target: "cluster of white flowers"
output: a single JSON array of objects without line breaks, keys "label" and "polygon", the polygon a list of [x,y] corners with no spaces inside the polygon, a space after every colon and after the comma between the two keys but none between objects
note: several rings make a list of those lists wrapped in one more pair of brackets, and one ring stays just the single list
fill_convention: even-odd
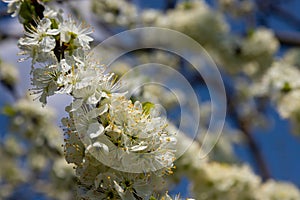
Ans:
[{"label": "cluster of white flowers", "polygon": [[[165,13],[152,9],[147,9],[143,10],[140,14],[141,17],[136,19],[135,24],[137,25],[141,24],[160,27],[168,28],[179,31],[186,34],[194,39],[204,46],[209,45],[216,45],[223,35],[228,32],[228,25],[223,19],[220,13],[212,11],[207,4],[203,1],[188,1],[177,4],[174,9],[169,10]],[[207,26],[208,23],[211,26]]]},{"label": "cluster of white flowers", "polygon": [[45,18],[38,22],[37,27],[32,26],[29,30],[25,32],[25,37],[21,38],[19,41],[19,45],[21,49],[24,49],[24,54],[29,54],[33,59],[33,63],[35,63],[35,61],[42,62],[46,61],[50,55],[47,55],[55,48],[56,44],[56,41],[54,37],[54,36],[59,34],[59,30],[57,29],[51,29],[51,23],[50,19],[46,18]]},{"label": "cluster of white flowers", "polygon": [[10,89],[13,89],[14,85],[18,82],[19,78],[19,74],[17,69],[12,65],[8,63],[4,62],[0,59],[0,82]]},{"label": "cluster of white flowers", "polygon": [[[198,200],[219,200],[223,199],[238,200],[275,200],[279,199],[286,200],[295,200],[300,198],[300,191],[293,184],[285,182],[281,182],[270,180],[264,183],[261,180],[246,164],[241,166],[223,163],[209,162],[208,158],[203,160],[195,165],[195,154],[200,152],[200,148],[197,148],[197,145],[192,145],[190,150],[186,151],[182,158],[179,159],[176,163],[177,168],[175,171],[175,176],[179,171],[177,170],[184,169],[188,172],[183,174],[188,177],[191,182],[190,189],[193,197]],[[172,178],[172,182],[181,180]],[[185,142],[188,138],[180,138]]]},{"label": "cluster of white flowers", "polygon": [[298,189],[293,185],[287,182],[277,182],[273,180],[269,180],[260,187],[258,192],[255,193],[255,199],[258,200],[295,200],[300,199],[300,193]]},{"label": "cluster of white flowers", "polygon": [[174,10],[170,10],[167,14],[158,20],[155,25],[176,30],[188,35],[194,39],[202,45],[206,46],[211,45],[215,45],[220,39],[224,34],[228,32],[228,28],[227,24],[223,19],[220,13],[214,12],[210,9],[208,5],[201,1],[192,1],[188,2],[184,2],[178,5]]},{"label": "cluster of white flowers", "polygon": [[230,199],[234,200],[243,199],[252,199],[253,193],[258,187],[260,183],[260,178],[253,174],[249,167],[245,166],[241,167],[223,164],[213,163],[208,163],[200,166],[197,174],[195,174],[195,181],[191,188],[192,192],[196,195],[199,200],[209,200]]},{"label": "cluster of white flowers", "polygon": [[293,129],[292,129],[295,134],[299,134],[298,130],[300,119],[300,84],[299,80],[300,72],[297,59],[298,51],[296,50],[292,50],[286,54],[282,60],[275,61],[269,69],[264,74],[259,82],[253,85],[252,89],[252,93],[256,96],[260,96],[269,97],[276,106],[277,110],[282,118],[286,118],[291,120],[292,125]]},{"label": "cluster of white flowers", "polygon": [[274,33],[269,30],[264,28],[258,28],[251,34],[249,36],[245,41],[242,46],[242,51],[245,57],[256,58],[251,60],[258,60],[255,62],[262,63],[260,64],[266,68],[268,65],[266,64],[272,62],[272,56],[277,50],[279,46],[279,42],[275,39]]},{"label": "cluster of white flowers", "polygon": [[50,143],[48,145],[52,146],[53,148],[60,149],[59,141],[63,138],[59,136],[59,132],[54,125],[53,120],[54,122],[54,111],[48,107],[44,109],[39,106],[40,104],[31,102],[33,101],[29,96],[19,100],[12,106],[6,106],[4,110],[6,114],[12,118],[11,123],[11,127],[12,131],[17,132],[22,137],[39,141],[38,143],[42,143],[43,139]]},{"label": "cluster of white flowers", "polygon": [[284,61],[299,68],[300,66],[300,50],[299,48],[295,48],[293,49],[292,49],[286,52],[283,58]]},{"label": "cluster of white flowers", "polygon": [[[96,104],[85,104],[79,108],[72,106],[69,107],[70,117],[62,119],[65,126],[66,143],[65,148],[67,162],[76,163],[80,182],[84,187],[80,189],[79,194],[84,196],[93,194],[90,199],[99,198],[99,195],[104,198],[120,196],[124,199],[134,199],[132,195],[146,198],[154,191],[158,191],[163,184],[162,175],[170,173],[173,165],[176,139],[173,134],[169,134],[165,129],[166,125],[157,115],[150,102],[142,104],[138,102],[133,103],[120,94],[112,93],[104,97]],[[114,178],[113,174],[118,174],[118,179]],[[83,188],[90,188],[87,192]]]},{"label": "cluster of white flowers", "polygon": [[102,0],[100,1],[93,1],[92,7],[93,11],[94,12],[98,14],[103,22],[113,24],[124,26],[129,26],[133,24],[137,21],[138,17],[137,12],[138,11],[136,7],[132,4],[126,1],[122,0]]},{"label": "cluster of white flowers", "polygon": [[[254,91],[261,95],[267,95],[275,102],[278,107],[278,111],[282,117],[287,118],[295,111],[299,110],[300,106],[299,102],[300,94],[300,84],[299,80],[300,72],[297,68],[287,63],[279,61],[273,64],[267,71],[262,78],[261,82],[257,85],[255,87]],[[292,100],[292,101],[296,103],[288,103]]]},{"label": "cluster of white flowers", "polygon": [[[87,55],[92,39],[89,35],[91,31],[90,27],[71,19],[63,20],[62,14],[51,9],[45,5],[39,4],[44,7],[43,18],[30,21],[25,24],[25,35],[19,41],[19,47],[23,50],[22,54],[28,55],[32,60],[32,93],[37,95],[41,103],[45,105],[49,96],[56,94],[66,94],[73,97],[73,102],[66,109],[70,117],[63,118],[62,122],[64,126],[65,138],[65,154],[67,162],[75,164],[76,174],[79,181],[77,190],[78,198],[83,199],[156,199],[153,195],[162,191],[164,182],[163,176],[171,174],[175,157],[176,140],[175,133],[167,131],[166,121],[161,118],[155,104],[148,102],[141,103],[137,101],[133,102],[125,97],[124,93],[117,93],[118,85],[114,73],[105,73],[105,67],[87,58]],[[55,168],[54,173],[60,178],[68,171]],[[114,8],[114,3],[106,1],[112,9],[122,9],[116,0],[118,8]],[[33,123],[37,123],[44,118],[37,117]],[[61,163],[54,162],[54,166],[61,166]],[[55,139],[47,141],[59,144]],[[41,63],[40,67],[36,67],[37,63]],[[39,124],[45,128],[44,123]]]},{"label": "cluster of white flowers", "polygon": [[23,149],[19,143],[17,142],[15,137],[8,137],[2,140],[1,141],[0,156],[0,160],[2,164],[1,166],[0,175],[0,197],[1,199],[5,199],[9,197],[14,191],[17,186],[21,183],[25,182],[28,178],[26,174],[24,173],[23,172],[21,167],[18,163],[18,160],[14,158],[22,155]]},{"label": "cluster of white flowers", "polygon": [[[97,103],[101,98],[104,94],[101,90],[111,91],[114,89],[114,85],[109,81],[113,78],[112,75],[103,75],[104,68],[100,66],[99,67],[94,63],[83,61],[76,57],[69,57],[69,55],[66,59],[62,59],[59,63],[47,65],[42,68],[33,68],[32,73],[33,74],[32,83],[34,87],[32,89],[36,94],[40,94],[40,101],[46,105],[48,95],[49,96],[56,94],[72,94],[76,99],[76,104],[79,108],[84,100],[88,103]],[[99,85],[99,88],[96,86]]]},{"label": "cluster of white flowers", "polygon": [[232,73],[243,72],[251,77],[255,77],[256,76],[269,67],[272,63],[274,54],[278,51],[279,43],[274,35],[272,31],[264,28],[259,28],[254,30],[254,32],[248,34],[245,38],[241,38],[230,35],[226,35],[224,39],[220,43],[217,49],[212,49],[211,54],[216,58],[218,63],[223,66],[226,70]]},{"label": "cluster of white flowers", "polygon": [[300,198],[300,193],[298,189],[293,185],[288,183],[278,182],[271,180],[265,183],[261,183],[260,178],[251,171],[249,167],[245,166],[235,166],[223,164],[213,163],[208,163],[199,167],[199,173],[195,175],[198,179],[192,187],[192,191],[197,195],[197,199],[205,199],[214,200],[225,199],[238,200],[242,199],[265,200],[278,199],[295,200]]},{"label": "cluster of white flowers", "polygon": [[62,59],[68,56],[77,56],[82,55],[84,50],[89,50],[89,43],[94,40],[87,34],[93,33],[92,32],[91,28],[83,23],[78,23],[74,20],[70,18],[67,20],[63,20],[61,13],[53,11],[49,8],[44,11],[44,18],[36,22],[36,26],[30,24],[25,32],[25,36],[19,40],[19,48],[23,50],[20,54],[28,55],[28,58],[32,58],[32,63],[34,64],[37,62],[43,63],[44,62],[50,62],[55,63],[56,60],[60,61]]}]

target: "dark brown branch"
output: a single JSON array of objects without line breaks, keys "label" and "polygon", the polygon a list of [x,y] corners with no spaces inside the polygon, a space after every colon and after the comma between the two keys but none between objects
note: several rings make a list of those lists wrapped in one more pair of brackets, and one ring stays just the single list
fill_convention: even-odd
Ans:
[{"label": "dark brown branch", "polygon": [[295,46],[300,46],[300,33],[296,32],[277,31],[275,31],[275,35],[281,44]]},{"label": "dark brown branch", "polygon": [[246,138],[250,149],[250,151],[256,163],[258,169],[263,181],[265,181],[271,178],[271,174],[263,157],[261,153],[260,149],[255,140],[255,139],[251,133],[251,128],[249,123],[247,119],[240,117],[236,109],[237,108],[236,103],[233,96],[231,95],[227,95],[228,106],[228,110],[231,115],[235,120],[239,129],[240,129]]},{"label": "dark brown branch", "polygon": [[253,136],[250,131],[250,129],[247,122],[243,120],[240,119],[239,121],[240,125],[240,129],[244,134],[247,139],[249,147],[251,151],[252,155],[256,162],[259,170],[262,177],[263,181],[265,181],[271,178],[271,175],[266,163],[256,142]]},{"label": "dark brown branch", "polygon": [[256,5],[260,12],[267,15],[272,15],[272,16],[280,18],[283,22],[291,25],[292,26],[300,27],[300,19],[295,15],[281,7],[276,1],[272,0],[256,0]]}]

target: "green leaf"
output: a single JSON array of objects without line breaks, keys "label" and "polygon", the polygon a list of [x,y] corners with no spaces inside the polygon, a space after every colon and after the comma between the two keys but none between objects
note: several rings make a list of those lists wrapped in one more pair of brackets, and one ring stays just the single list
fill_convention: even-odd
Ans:
[{"label": "green leaf", "polygon": [[24,25],[32,21],[33,19],[36,15],[35,9],[33,5],[28,1],[25,1],[21,4],[20,9],[19,16],[20,16],[23,21],[24,19],[24,22],[20,21],[22,23],[24,23]]}]

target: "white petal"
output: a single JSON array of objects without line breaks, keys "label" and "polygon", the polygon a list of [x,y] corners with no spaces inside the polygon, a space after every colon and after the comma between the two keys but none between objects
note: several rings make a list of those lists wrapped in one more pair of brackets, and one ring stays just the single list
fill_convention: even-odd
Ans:
[{"label": "white petal", "polygon": [[63,61],[62,59],[60,63],[62,64],[60,65],[63,72],[68,72],[71,68],[72,67],[68,64],[67,63],[65,59],[63,59]]},{"label": "white petal", "polygon": [[92,146],[96,148],[99,148],[103,150],[105,154],[108,154],[109,153],[109,149],[108,146],[103,143],[97,142],[95,142]]},{"label": "white petal", "polygon": [[89,42],[93,41],[94,39],[92,37],[85,35],[81,35],[80,38],[80,40],[82,40],[88,43]]},{"label": "white petal", "polygon": [[147,146],[140,145],[136,145],[136,146],[131,147],[131,151],[133,151],[133,152],[145,150],[147,147]]},{"label": "white petal", "polygon": [[95,94],[91,95],[87,100],[87,104],[96,104],[100,99],[101,98],[97,98]]},{"label": "white petal", "polygon": [[47,29],[47,34],[50,35],[56,35],[60,33],[61,32],[57,29],[49,29],[48,31]]},{"label": "white petal", "polygon": [[62,30],[60,37],[61,37],[61,41],[64,42],[69,42],[69,41],[71,38],[69,34],[67,33],[69,32],[63,31]]},{"label": "white petal", "polygon": [[51,26],[51,22],[50,19],[46,18],[43,18],[40,23],[39,25],[41,26],[37,28],[45,29],[44,30],[50,27]]},{"label": "white petal", "polygon": [[93,123],[89,125],[87,132],[88,135],[89,133],[90,138],[93,139],[99,136],[103,133],[104,129],[104,128],[101,124],[97,123]]},{"label": "white petal", "polygon": [[104,104],[106,105],[100,107],[99,109],[99,113],[97,114],[101,115],[108,111],[108,104]]},{"label": "white petal", "polygon": [[55,39],[53,37],[47,36],[48,37],[44,37],[41,42],[40,41],[41,47],[43,52],[49,52],[55,48],[56,42],[55,44]]},{"label": "white petal", "polygon": [[113,181],[115,186],[116,191],[117,191],[120,196],[123,195],[124,191],[124,189],[115,181]]},{"label": "white petal", "polygon": [[82,103],[83,103],[83,99],[76,99],[72,104],[72,109],[69,111],[71,112],[76,110],[81,107]]}]

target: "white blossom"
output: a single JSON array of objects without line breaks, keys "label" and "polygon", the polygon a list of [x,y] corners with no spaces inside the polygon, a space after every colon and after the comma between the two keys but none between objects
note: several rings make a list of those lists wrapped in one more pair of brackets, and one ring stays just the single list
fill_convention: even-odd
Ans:
[{"label": "white blossom", "polygon": [[254,199],[261,200],[295,200],[300,199],[300,193],[297,187],[296,187],[290,183],[286,182],[275,182],[274,180],[270,180],[265,183],[262,186],[259,190],[259,191],[255,193],[256,198]]},{"label": "white blossom", "polygon": [[262,78],[262,82],[254,86],[254,93],[258,95],[267,95],[277,104],[278,110],[282,117],[286,118],[290,116],[294,111],[300,108],[299,100],[300,96],[300,79],[299,81],[300,72],[297,68],[293,66],[286,63],[280,62],[275,62],[267,71]]},{"label": "white blossom", "polygon": [[159,21],[162,16],[162,14],[159,10],[153,9],[147,9],[142,12],[141,17],[142,22],[146,25],[151,25],[156,23],[158,19]]},{"label": "white blossom", "polygon": [[102,1],[93,1],[93,11],[99,16],[100,20],[105,22],[107,23],[111,23],[123,26],[129,26],[137,22],[137,9],[135,5],[123,0],[104,0]]},{"label": "white blossom", "polygon": [[30,27],[32,28],[27,31],[25,31],[25,37],[20,39],[19,43],[21,46],[24,45],[33,46],[38,45],[41,51],[44,52],[49,52],[54,49],[55,45],[55,39],[53,36],[58,34],[60,30],[56,29],[51,29],[51,23],[50,19],[46,18],[43,18],[42,20],[38,22],[37,27],[32,26]]},{"label": "white blossom", "polygon": [[191,188],[193,193],[197,196],[197,199],[202,200],[213,200],[229,199],[233,200],[246,199],[251,199],[253,195],[258,189],[261,181],[259,177],[253,174],[253,172],[246,166],[232,166],[225,164],[211,163],[207,163],[200,166],[198,173],[194,174],[193,184]]},{"label": "white blossom", "polygon": [[4,62],[1,59],[0,61],[0,81],[5,84],[9,87],[11,87],[15,85],[18,81],[19,79],[19,73],[17,69],[12,65],[8,63]]},{"label": "white blossom", "polygon": [[34,94],[38,94],[39,100],[39,101],[45,105],[47,102],[47,97],[53,95],[54,95],[58,88],[56,80],[58,76],[59,72],[57,70],[57,66],[55,65],[51,65],[43,68],[36,68],[32,70],[33,77],[32,80],[32,85],[34,86],[31,90]]},{"label": "white blossom", "polygon": [[170,11],[164,16],[157,21],[156,26],[164,27],[174,29],[188,35],[194,39],[202,45],[213,45],[218,44],[219,40],[223,34],[227,33],[228,27],[226,23],[220,14],[211,10],[203,1],[190,1],[178,4],[176,8]]},{"label": "white blossom", "polygon": [[[148,113],[140,102],[133,103],[120,94],[111,94],[110,97],[100,101],[100,107],[96,108],[84,106],[78,109],[74,113],[74,118],[80,136],[86,144],[90,146],[89,149],[99,160],[120,170],[129,171],[133,170],[138,172],[145,171],[154,171],[166,168],[171,167],[174,160],[174,156],[176,140],[173,134],[169,133],[165,130],[166,124],[161,118],[155,115],[154,109],[150,108]],[[104,156],[102,153],[98,154],[92,147],[94,142],[99,142],[107,146],[109,150],[109,154]],[[102,131],[102,126],[104,126],[104,134]]]},{"label": "white blossom", "polygon": [[291,50],[287,50],[287,51],[284,56],[283,59],[283,60],[291,65],[298,67],[300,67],[300,52],[299,48],[292,48]]},{"label": "white blossom", "polygon": [[279,43],[275,37],[273,32],[270,30],[263,28],[258,28],[248,37],[242,45],[242,51],[245,56],[250,56],[263,57],[263,55],[269,56],[274,54],[278,49],[279,45]]},{"label": "white blossom", "polygon": [[10,13],[12,13],[12,15],[10,16],[15,17],[19,14],[21,3],[22,5],[23,0],[2,0],[3,2],[8,3],[8,8],[7,12]]},{"label": "white blossom", "polygon": [[89,26],[82,23],[78,24],[75,20],[71,19],[69,19],[64,21],[60,25],[60,37],[62,42],[67,43],[67,50],[73,51],[74,50],[78,48],[82,48],[83,50],[87,50],[90,48],[89,43],[94,39],[87,35],[92,33],[92,31]]},{"label": "white blossom", "polygon": [[56,44],[56,40],[54,36],[59,34],[59,30],[57,29],[52,29],[51,27],[51,23],[50,19],[46,18],[41,19],[43,20],[38,21],[37,26],[38,27],[35,27],[31,25],[29,29],[25,31],[25,35],[24,37],[19,39],[19,47],[23,50],[22,54],[26,54],[32,57],[33,61],[31,62],[35,63],[35,61],[39,60],[40,62],[47,61],[50,57],[51,59],[51,51],[55,48]]},{"label": "white blossom", "polygon": [[88,61],[82,61],[78,58],[74,58],[74,60],[67,61],[66,59],[61,60],[59,67],[60,74],[57,79],[57,83],[60,88],[56,93],[62,93],[69,94],[72,92],[75,98],[81,98],[87,100],[93,101],[94,98],[96,102],[101,98],[101,93],[96,91],[98,84],[107,84],[107,75],[104,75],[102,67]]}]

